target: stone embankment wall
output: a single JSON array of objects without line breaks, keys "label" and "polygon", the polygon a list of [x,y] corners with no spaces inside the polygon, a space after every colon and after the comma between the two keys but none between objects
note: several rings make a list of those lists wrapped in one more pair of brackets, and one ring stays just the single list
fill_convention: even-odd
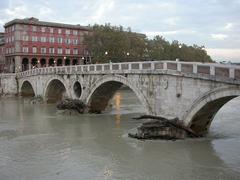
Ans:
[{"label": "stone embankment wall", "polygon": [[16,95],[18,91],[17,88],[18,90],[18,84],[16,79],[16,75],[14,74],[0,74],[0,95]]}]

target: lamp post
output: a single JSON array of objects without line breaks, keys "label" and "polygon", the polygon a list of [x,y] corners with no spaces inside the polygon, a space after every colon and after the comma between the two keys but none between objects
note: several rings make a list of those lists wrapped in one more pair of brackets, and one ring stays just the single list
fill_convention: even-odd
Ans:
[{"label": "lamp post", "polygon": [[[179,48],[178,55],[180,56],[181,55],[181,51],[182,45],[181,44],[177,47]],[[176,58],[177,63],[179,60],[180,62],[180,58]]]},{"label": "lamp post", "polygon": [[126,53],[127,59],[126,60],[128,61],[130,54],[129,52]]},{"label": "lamp post", "polygon": [[81,58],[83,62],[83,64],[86,64],[84,56]]},{"label": "lamp post", "polygon": [[[107,59],[108,57],[108,51],[105,51],[105,55],[107,60],[109,59]],[[111,63],[111,60],[109,60],[109,63]]]}]

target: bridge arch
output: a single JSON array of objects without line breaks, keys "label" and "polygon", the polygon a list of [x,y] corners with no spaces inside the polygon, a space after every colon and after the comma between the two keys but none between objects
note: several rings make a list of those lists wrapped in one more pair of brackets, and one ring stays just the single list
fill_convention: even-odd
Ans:
[{"label": "bridge arch", "polygon": [[34,97],[36,95],[33,88],[32,84],[27,80],[25,80],[22,84],[20,90],[20,92],[21,96],[26,97]]},{"label": "bridge arch", "polygon": [[202,135],[206,134],[210,126],[213,119],[222,106],[232,99],[238,96],[240,96],[240,89],[236,87],[226,87],[224,88],[218,88],[206,93],[195,101],[184,116],[183,118],[184,122],[184,124],[192,129],[199,134],[203,134]]},{"label": "bridge arch", "polygon": [[82,92],[83,92],[81,83],[79,81],[75,81],[73,85],[73,91],[76,98],[80,98],[82,94]]},{"label": "bridge arch", "polygon": [[91,110],[96,112],[104,110],[107,106],[109,101],[113,96],[118,89],[123,85],[125,85],[131,89],[136,95],[141,103],[144,107],[146,113],[150,113],[149,107],[147,103],[147,101],[141,91],[138,90],[133,84],[128,81],[126,77],[119,75],[105,75],[90,87],[90,92],[88,96],[87,97],[86,102],[90,107]]},{"label": "bridge arch", "polygon": [[54,103],[63,99],[63,97],[68,95],[68,92],[64,82],[59,78],[55,78],[57,77],[50,79],[46,84],[46,86],[44,92],[44,97],[46,101],[50,103]]}]

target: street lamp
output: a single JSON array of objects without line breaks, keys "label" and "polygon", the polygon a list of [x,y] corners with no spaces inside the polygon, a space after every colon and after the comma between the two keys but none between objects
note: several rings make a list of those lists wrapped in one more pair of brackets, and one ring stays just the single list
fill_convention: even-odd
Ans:
[{"label": "street lamp", "polygon": [[[179,47],[180,50],[182,47],[181,43],[178,47]],[[179,60],[180,62],[180,58],[176,58],[177,63]],[[179,53],[179,57],[181,53],[179,49],[178,55]]]},{"label": "street lamp", "polygon": [[108,55],[108,52],[106,50],[105,55]]},{"label": "street lamp", "polygon": [[125,54],[128,56],[131,54],[128,52]]}]

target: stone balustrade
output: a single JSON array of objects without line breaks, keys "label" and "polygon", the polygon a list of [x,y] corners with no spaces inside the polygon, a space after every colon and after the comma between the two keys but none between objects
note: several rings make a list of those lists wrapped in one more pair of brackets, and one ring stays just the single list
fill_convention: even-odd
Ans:
[{"label": "stone balustrade", "polygon": [[146,73],[152,72],[150,73],[158,72],[158,70],[164,71],[167,73],[176,73],[193,74],[197,74],[205,76],[215,76],[219,77],[236,79],[240,79],[240,66],[212,63],[207,63],[187,62],[165,61],[144,61],[140,62],[128,62],[118,63],[96,64],[83,65],[65,66],[60,66],[50,67],[38,68],[18,73],[18,77],[30,76],[42,74],[51,74],[55,73],[62,74],[73,74],[102,73],[106,74],[107,73],[111,74],[118,73],[141,73],[148,72]]}]

